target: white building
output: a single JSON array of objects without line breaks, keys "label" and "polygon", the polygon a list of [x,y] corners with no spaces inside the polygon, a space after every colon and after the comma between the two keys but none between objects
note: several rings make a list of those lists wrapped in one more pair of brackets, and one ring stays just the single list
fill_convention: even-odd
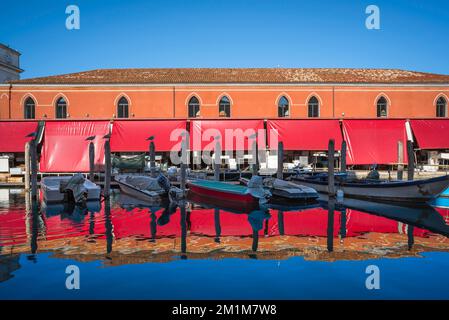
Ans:
[{"label": "white building", "polygon": [[21,54],[17,51],[7,46],[0,43],[0,83],[4,83],[8,81],[20,79],[20,73],[24,71],[19,67],[19,58]]}]

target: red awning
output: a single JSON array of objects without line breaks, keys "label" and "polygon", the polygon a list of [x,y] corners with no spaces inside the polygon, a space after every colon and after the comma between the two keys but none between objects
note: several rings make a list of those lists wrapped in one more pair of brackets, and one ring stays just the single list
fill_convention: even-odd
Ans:
[{"label": "red awning", "polygon": [[[156,152],[164,151],[162,152],[170,151],[181,140],[181,136],[173,131],[177,129],[186,130],[186,120],[153,120],[131,121],[121,120],[119,121],[114,121],[113,126],[111,140],[111,148],[112,152],[141,152],[148,151],[149,147],[149,142],[145,140],[150,136],[154,136]],[[170,139],[172,133],[174,134],[173,139]],[[177,149],[180,150],[180,143]]]},{"label": "red awning", "polygon": [[44,140],[41,154],[40,169],[41,172],[89,172],[89,154],[88,147],[90,142],[85,140],[87,137],[95,135],[97,137],[93,140],[95,147],[95,162],[98,171],[104,163],[104,141],[103,136],[109,132],[109,121],[58,121],[56,122],[47,122],[45,127],[44,136]]},{"label": "red awning", "polygon": [[292,120],[284,119],[282,120],[269,120],[267,124],[268,132],[268,144],[271,149],[277,149],[277,145],[271,145],[273,135],[275,135],[277,129],[278,141],[283,142],[285,150],[295,150],[314,151],[327,150],[330,138],[335,140],[335,149],[340,151],[342,139],[339,120]]},{"label": "red awning", "polygon": [[434,119],[432,120],[410,120],[411,127],[416,138],[418,145],[421,149],[449,149],[449,120],[445,119]]},{"label": "red awning", "polygon": [[248,136],[258,132],[258,140],[259,148],[265,148],[265,137],[263,133],[264,125],[262,120],[191,120],[191,126],[190,149],[195,151],[206,150],[212,150],[215,146],[214,137],[219,136],[222,150],[247,150],[252,147],[248,144]]},{"label": "red awning", "polygon": [[27,142],[32,138],[26,138],[27,135],[31,133],[36,131],[38,123],[36,121],[14,122],[0,122],[0,152],[12,152],[10,153],[19,152],[24,152],[26,142]]},{"label": "red awning", "polygon": [[397,153],[398,147],[398,141],[402,141],[404,153],[403,160],[407,164],[406,149],[406,137],[405,120],[373,119],[375,120],[343,120],[343,131],[344,137],[347,142],[348,151],[347,154],[347,164],[357,165],[384,164],[391,164],[399,162]]}]

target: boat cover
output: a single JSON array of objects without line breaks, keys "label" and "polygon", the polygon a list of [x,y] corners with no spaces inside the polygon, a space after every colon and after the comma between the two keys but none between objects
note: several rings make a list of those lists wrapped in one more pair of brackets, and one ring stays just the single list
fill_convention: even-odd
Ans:
[{"label": "boat cover", "polygon": [[424,120],[410,120],[410,124],[413,132],[418,144],[419,148],[424,149],[449,149],[449,120],[445,119],[428,119]]},{"label": "boat cover", "polygon": [[343,120],[343,131],[344,137],[347,142],[347,164],[352,165],[390,164],[398,163],[398,141],[402,142],[404,151],[403,158],[403,162],[407,164],[406,147],[406,137],[405,120],[375,119],[368,119],[364,120]]},{"label": "boat cover", "polygon": [[89,136],[96,136],[93,141],[95,149],[95,170],[99,171],[103,169],[104,161],[104,146],[105,140],[103,136],[109,133],[109,121],[48,121],[45,126],[44,139],[41,155],[40,168],[41,172],[89,172],[89,145],[90,141],[85,141]]},{"label": "boat cover", "polygon": [[[283,142],[285,150],[323,151],[328,149],[328,144],[330,139],[335,139],[335,150],[341,150],[342,137],[340,127],[339,120],[325,120],[321,119],[296,120],[283,119],[281,120],[267,120],[268,140],[269,149],[277,149],[277,142]],[[277,133],[277,141],[275,139]]]},{"label": "boat cover", "polygon": [[[263,120],[192,120],[191,123],[190,149],[195,151],[208,150],[215,150],[215,143],[214,139],[217,135],[220,137],[219,141],[222,150],[250,150],[251,146],[248,137],[255,133],[258,133],[258,142],[259,148],[265,148],[265,144],[264,125]],[[237,139],[236,137],[241,137],[241,139]]]},{"label": "boat cover", "polygon": [[25,143],[32,139],[25,137],[29,134],[37,131],[38,123],[37,121],[0,121],[0,152],[8,153],[9,152],[13,153],[17,152],[23,153],[25,149]]},{"label": "boat cover", "polygon": [[173,147],[174,149],[179,152],[181,138],[180,133],[186,129],[186,120],[141,120],[137,121],[131,120],[114,120],[111,141],[111,152],[147,152],[149,149],[149,141],[145,140],[151,136],[154,136],[155,148],[156,152],[164,152],[171,151]]},{"label": "boat cover", "polygon": [[87,188],[84,185],[85,179],[83,175],[79,173],[77,173],[70,178],[65,185],[61,187],[63,192],[70,191],[72,192],[75,202],[78,203],[84,200],[84,194],[88,192]]}]

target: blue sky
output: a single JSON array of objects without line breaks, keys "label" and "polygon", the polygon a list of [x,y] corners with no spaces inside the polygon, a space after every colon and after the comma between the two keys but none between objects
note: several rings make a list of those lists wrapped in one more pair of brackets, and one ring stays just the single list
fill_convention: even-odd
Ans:
[{"label": "blue sky", "polygon": [[[98,68],[135,67],[336,67],[397,68],[449,74],[449,1],[399,0],[378,0],[366,1],[344,0],[335,1],[267,0],[202,0],[180,1],[173,0],[121,1],[116,0],[28,1],[13,1],[1,0],[0,23],[0,41],[22,52],[21,63],[24,78],[74,72]],[[65,27],[65,8],[71,4],[79,5],[81,15],[81,29],[68,31]],[[370,3],[380,7],[381,30],[369,30],[365,28],[365,9]]]}]

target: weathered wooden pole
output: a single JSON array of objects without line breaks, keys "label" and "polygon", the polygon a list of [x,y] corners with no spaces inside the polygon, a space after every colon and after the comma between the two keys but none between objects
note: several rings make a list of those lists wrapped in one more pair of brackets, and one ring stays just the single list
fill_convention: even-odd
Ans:
[{"label": "weathered wooden pole", "polygon": [[281,141],[279,143],[278,141],[278,146],[277,165],[277,178],[279,179],[283,179],[283,167],[284,149],[283,142]]},{"label": "weathered wooden pole", "polygon": [[342,173],[346,173],[346,168],[347,164],[346,160],[347,154],[347,144],[345,140],[343,140],[341,146],[341,155],[340,166],[340,170]]},{"label": "weathered wooden pole", "polygon": [[94,182],[95,161],[95,149],[94,144],[95,143],[91,142],[89,144],[89,180],[93,182]]},{"label": "weathered wooden pole", "polygon": [[334,197],[335,195],[334,173],[334,164],[335,146],[335,142],[332,138],[330,141],[329,139],[328,150],[328,193],[330,197]]},{"label": "weathered wooden pole", "polygon": [[413,142],[409,140],[407,140],[407,148],[408,166],[408,180],[414,180],[414,166],[415,162],[414,155],[413,146]]},{"label": "weathered wooden pole", "polygon": [[333,239],[334,227],[334,216],[335,204],[335,200],[331,198],[329,198],[328,205],[328,213],[327,234],[327,250],[330,252],[334,251],[333,250],[333,243],[334,237]]},{"label": "weathered wooden pole", "polygon": [[37,198],[37,151],[37,147],[35,137],[30,141],[31,161],[31,196],[32,200],[36,200]]},{"label": "weathered wooden pole", "polygon": [[152,178],[156,177],[156,173],[155,158],[155,149],[154,136],[150,136],[147,140],[151,141],[150,142],[149,146],[150,164],[150,174]]},{"label": "weathered wooden pole", "polygon": [[403,143],[402,141],[398,141],[398,161],[397,176],[397,180],[403,180],[403,173],[404,167],[403,163],[404,161],[403,156],[404,154]]},{"label": "weathered wooden pole", "polygon": [[111,155],[110,142],[109,137],[106,137],[105,146],[104,144],[105,154],[105,176],[104,187],[104,191],[103,193],[105,198],[109,198],[110,194],[110,186],[112,170],[111,169]]},{"label": "weathered wooden pole", "polygon": [[187,153],[187,144],[186,137],[184,136],[181,143],[181,166],[180,179],[181,177],[180,185],[182,190],[185,191],[186,187],[186,173]]},{"label": "weathered wooden pole", "polygon": [[215,139],[215,145],[214,164],[214,180],[219,181],[220,179],[221,158],[221,148],[219,138],[221,137],[217,136],[213,139]]},{"label": "weathered wooden pole", "polygon": [[253,161],[252,168],[252,173],[253,175],[257,175],[258,173],[259,164],[258,163],[258,155],[257,138],[257,134],[255,133],[248,138],[253,139],[252,146],[251,148],[252,152],[252,163]]},{"label": "weathered wooden pole", "polygon": [[29,191],[30,189],[30,142],[27,142],[25,145],[25,191]]}]

